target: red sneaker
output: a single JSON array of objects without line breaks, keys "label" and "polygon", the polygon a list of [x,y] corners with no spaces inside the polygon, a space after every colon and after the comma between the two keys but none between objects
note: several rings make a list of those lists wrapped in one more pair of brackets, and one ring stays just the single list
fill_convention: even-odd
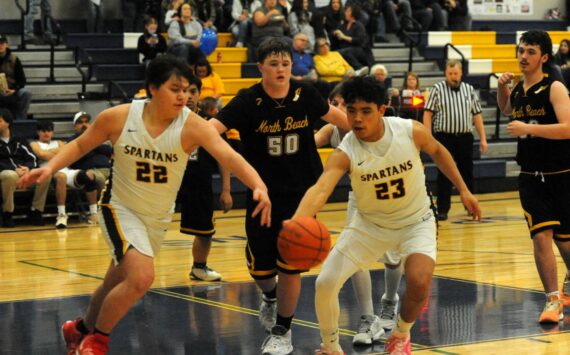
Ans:
[{"label": "red sneaker", "polygon": [[62,326],[62,335],[67,347],[68,352],[66,353],[69,355],[75,355],[76,350],[84,337],[82,333],[78,331],[76,325],[82,318],[77,318],[76,320],[70,321],[66,321]]},{"label": "red sneaker", "polygon": [[398,337],[393,335],[385,342],[385,350],[388,354],[395,355],[411,355],[411,339],[409,335],[404,338]]},{"label": "red sneaker", "polygon": [[77,354],[80,355],[105,355],[107,352],[109,347],[108,343],[109,337],[96,333],[94,334],[90,334],[85,337],[79,346]]}]

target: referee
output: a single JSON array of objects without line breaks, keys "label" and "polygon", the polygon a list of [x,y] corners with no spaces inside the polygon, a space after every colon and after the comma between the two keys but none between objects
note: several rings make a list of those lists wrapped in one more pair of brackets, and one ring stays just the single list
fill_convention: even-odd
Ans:
[{"label": "referee", "polygon": [[[487,149],[487,142],[481,113],[482,111],[479,99],[471,85],[461,81],[462,77],[462,64],[457,60],[449,60],[446,65],[445,72],[446,80],[434,85],[424,109],[423,122],[429,131],[433,131],[434,137],[446,147],[452,155],[462,176],[470,191],[473,191],[473,140],[472,127],[474,123],[480,138],[480,150],[483,155]],[[437,200],[438,220],[442,221],[447,220],[450,207],[451,193],[451,183],[442,172],[438,170],[437,187]]]}]

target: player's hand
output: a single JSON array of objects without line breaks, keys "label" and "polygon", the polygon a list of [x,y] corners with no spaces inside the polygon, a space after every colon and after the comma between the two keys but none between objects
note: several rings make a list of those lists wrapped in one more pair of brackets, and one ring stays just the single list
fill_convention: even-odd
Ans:
[{"label": "player's hand", "polygon": [[514,74],[509,72],[506,72],[502,74],[498,81],[499,88],[507,85],[511,83],[514,78],[515,75]]},{"label": "player's hand", "polygon": [[468,211],[470,216],[472,216],[473,220],[480,221],[482,217],[482,212],[480,208],[478,200],[472,194],[468,189],[460,194],[460,197],[463,204]]},{"label": "player's hand", "polygon": [[510,135],[514,137],[518,137],[523,136],[528,134],[529,133],[527,130],[528,126],[529,125],[521,121],[516,120],[509,122],[507,126],[507,133]]},{"label": "player's hand", "polygon": [[25,188],[30,186],[35,183],[40,184],[46,180],[50,178],[53,173],[52,169],[46,166],[41,168],[31,170],[19,178],[17,185],[20,188]]},{"label": "player's hand", "polygon": [[222,191],[220,194],[219,198],[219,202],[221,207],[223,211],[223,213],[226,213],[233,208],[233,199],[230,192],[226,191]]},{"label": "player's hand", "polygon": [[258,202],[256,207],[251,216],[254,217],[261,213],[261,225],[269,227],[271,226],[271,202],[269,198],[268,193],[266,189],[256,188],[253,192],[253,200]]}]

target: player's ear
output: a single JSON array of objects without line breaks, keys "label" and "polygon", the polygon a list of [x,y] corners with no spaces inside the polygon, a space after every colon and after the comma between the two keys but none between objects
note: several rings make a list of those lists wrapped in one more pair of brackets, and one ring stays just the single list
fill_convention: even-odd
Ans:
[{"label": "player's ear", "polygon": [[385,105],[378,105],[378,112],[383,116],[386,110],[387,106]]}]

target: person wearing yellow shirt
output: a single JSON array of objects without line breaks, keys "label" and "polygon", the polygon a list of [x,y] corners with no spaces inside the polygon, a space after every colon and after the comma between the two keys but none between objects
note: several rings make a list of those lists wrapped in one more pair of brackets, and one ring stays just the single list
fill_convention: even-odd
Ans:
[{"label": "person wearing yellow shirt", "polygon": [[338,51],[330,51],[330,45],[325,38],[317,38],[315,46],[315,52],[317,53],[313,58],[316,70],[319,76],[324,77],[338,77],[349,78],[355,76],[360,76],[368,74],[368,67],[364,67],[356,72]]},{"label": "person wearing yellow shirt", "polygon": [[202,59],[197,62],[194,67],[194,71],[197,77],[201,80],[202,84],[202,88],[200,98],[202,100],[207,97],[213,97],[220,102],[221,96],[225,94],[225,90],[224,85],[221,78],[217,73],[213,72],[212,68],[210,64],[206,59]]}]

